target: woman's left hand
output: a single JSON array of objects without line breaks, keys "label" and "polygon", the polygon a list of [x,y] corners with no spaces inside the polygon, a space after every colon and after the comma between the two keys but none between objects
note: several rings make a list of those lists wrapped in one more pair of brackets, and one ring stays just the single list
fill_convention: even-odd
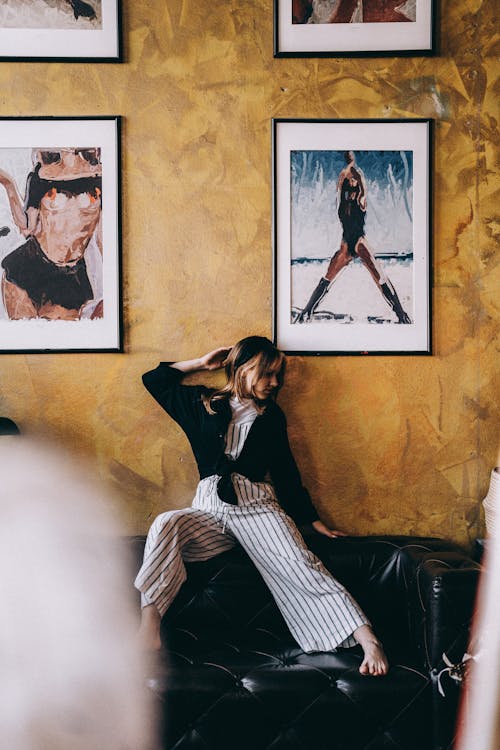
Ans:
[{"label": "woman's left hand", "polygon": [[322,521],[318,520],[312,523],[313,528],[319,533],[326,536],[331,537],[329,538],[344,537],[348,535],[344,532],[337,530],[329,529]]}]

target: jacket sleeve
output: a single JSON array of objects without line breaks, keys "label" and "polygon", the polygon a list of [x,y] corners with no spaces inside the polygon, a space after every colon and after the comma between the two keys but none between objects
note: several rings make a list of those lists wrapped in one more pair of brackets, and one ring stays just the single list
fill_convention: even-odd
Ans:
[{"label": "jacket sleeve", "polygon": [[297,525],[302,525],[319,519],[318,514],[312,503],[309,493],[302,483],[301,476],[289,444],[285,414],[279,410],[278,415],[277,433],[274,448],[274,459],[270,468],[270,473],[277,495],[278,500],[287,514],[291,516]]},{"label": "jacket sleeve", "polygon": [[142,378],[145,387],[160,405],[188,434],[199,421],[201,398],[206,389],[202,386],[187,386],[182,384],[182,380],[185,374],[181,371],[171,366],[170,362],[161,362],[158,367],[145,373]]}]

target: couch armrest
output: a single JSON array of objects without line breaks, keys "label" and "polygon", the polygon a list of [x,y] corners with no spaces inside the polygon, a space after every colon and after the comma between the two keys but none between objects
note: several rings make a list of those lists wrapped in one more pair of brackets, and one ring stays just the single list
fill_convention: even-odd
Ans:
[{"label": "couch armrest", "polygon": [[432,724],[433,750],[449,750],[453,746],[462,681],[453,678],[444,659],[443,653],[452,664],[461,664],[464,654],[469,648],[470,631],[474,612],[481,566],[461,552],[448,551],[439,553],[428,553],[415,559],[414,576],[409,582],[409,630],[421,667],[429,673],[432,686]]},{"label": "couch armrest", "polygon": [[481,566],[465,555],[453,552],[445,552],[438,554],[425,555],[415,569],[415,578],[410,589],[410,629],[417,651],[420,655],[422,666],[429,670],[440,670],[445,666],[442,661],[443,653],[454,663],[460,662],[468,646],[471,623],[473,616]]}]

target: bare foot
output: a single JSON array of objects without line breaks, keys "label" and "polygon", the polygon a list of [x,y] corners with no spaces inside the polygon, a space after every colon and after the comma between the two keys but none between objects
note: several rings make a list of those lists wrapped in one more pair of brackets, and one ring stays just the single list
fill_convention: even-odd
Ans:
[{"label": "bare foot", "polygon": [[159,651],[162,646],[160,635],[160,631],[161,617],[159,612],[155,605],[148,605],[141,610],[141,621],[138,634],[139,647],[144,651]]},{"label": "bare foot", "polygon": [[388,670],[388,661],[382,646],[378,641],[373,641],[371,644],[363,646],[364,655],[364,659],[359,669],[360,673],[366,675],[379,676],[387,674]]},{"label": "bare foot", "polygon": [[381,676],[387,674],[389,668],[388,661],[381,643],[377,640],[370,626],[364,625],[359,628],[353,633],[354,637],[362,647],[364,652],[364,659],[359,669],[361,674],[375,676]]}]

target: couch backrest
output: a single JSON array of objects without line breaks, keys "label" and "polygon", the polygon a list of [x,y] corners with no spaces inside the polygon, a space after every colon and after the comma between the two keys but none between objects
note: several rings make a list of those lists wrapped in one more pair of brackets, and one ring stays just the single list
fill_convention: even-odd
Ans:
[{"label": "couch backrest", "polygon": [[[305,537],[307,544],[331,572],[352,594],[363,608],[379,636],[395,659],[400,651],[407,655],[412,642],[409,621],[408,591],[415,579],[418,560],[432,552],[457,551],[457,546],[439,539],[415,537],[349,537],[332,540],[316,534]],[[206,637],[208,632],[232,633],[243,638],[251,631],[265,631],[278,638],[290,638],[282,617],[261,577],[241,548],[237,548],[206,562],[186,565],[188,578],[167,616],[167,629],[183,629],[197,636]],[[137,538],[134,543],[137,555],[143,546],[143,539]]]},{"label": "couch backrest", "polygon": [[372,623],[375,631],[397,660],[398,653],[414,652],[414,643],[409,602],[409,592],[414,590],[420,560],[432,553],[459,552],[457,545],[438,538],[399,536],[375,536],[371,537],[353,537],[338,539],[332,543],[327,539],[314,537],[308,540],[308,545],[320,557],[331,572],[353,595],[362,607]]}]

